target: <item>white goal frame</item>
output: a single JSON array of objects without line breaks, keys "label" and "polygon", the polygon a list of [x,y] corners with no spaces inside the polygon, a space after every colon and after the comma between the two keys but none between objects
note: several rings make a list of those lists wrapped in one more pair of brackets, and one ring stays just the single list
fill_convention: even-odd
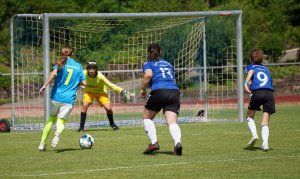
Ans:
[{"label": "white goal frame", "polygon": [[[21,17],[26,17],[30,16],[39,17],[43,22],[43,55],[44,65],[43,70],[44,80],[45,82],[50,73],[50,44],[49,21],[55,19],[73,19],[77,18],[82,19],[113,18],[133,17],[134,18],[156,18],[173,17],[177,17],[188,16],[186,17],[201,16],[205,17],[214,16],[236,16],[236,29],[235,27],[236,35],[235,43],[236,49],[236,65],[237,85],[236,87],[238,103],[238,119],[233,121],[243,122],[244,116],[244,103],[243,80],[243,62],[242,27],[242,10],[232,10],[230,11],[217,11],[195,12],[168,12],[146,13],[55,13],[33,14],[18,14],[12,17],[10,26],[11,30],[11,64],[12,97],[12,126],[14,129],[15,113],[15,92],[14,85],[15,81],[14,76],[14,63],[15,57],[14,50],[15,52],[14,39],[14,26],[13,22],[14,18]],[[50,87],[48,86],[45,91],[44,96],[44,121],[47,120],[50,113]],[[203,73],[203,80],[206,81],[207,80],[206,71],[207,70],[205,32],[205,26],[204,24],[203,41]],[[205,104],[205,108],[204,119],[208,119],[208,115],[207,111],[209,110],[208,104]],[[207,83],[203,83],[204,95],[204,101],[208,100],[205,98],[207,91]]]}]

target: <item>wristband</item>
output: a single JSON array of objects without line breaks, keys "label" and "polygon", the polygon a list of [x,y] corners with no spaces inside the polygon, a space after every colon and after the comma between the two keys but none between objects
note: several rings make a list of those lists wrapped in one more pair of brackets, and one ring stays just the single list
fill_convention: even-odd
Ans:
[{"label": "wristband", "polygon": [[248,85],[248,83],[250,82],[246,81],[245,80],[244,85]]}]

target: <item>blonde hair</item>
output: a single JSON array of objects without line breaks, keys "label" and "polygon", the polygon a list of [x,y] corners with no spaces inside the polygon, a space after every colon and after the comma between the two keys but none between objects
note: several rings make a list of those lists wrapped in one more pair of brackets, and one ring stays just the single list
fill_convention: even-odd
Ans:
[{"label": "blonde hair", "polygon": [[258,48],[253,48],[255,49],[251,49],[249,53],[250,61],[251,62],[255,64],[261,64],[263,62],[264,58],[264,54],[262,50]]},{"label": "blonde hair", "polygon": [[73,50],[71,47],[67,46],[66,46],[62,48],[61,51],[60,57],[55,61],[55,65],[56,63],[59,67],[60,70],[64,65],[65,65],[68,58],[68,57],[72,56]]}]

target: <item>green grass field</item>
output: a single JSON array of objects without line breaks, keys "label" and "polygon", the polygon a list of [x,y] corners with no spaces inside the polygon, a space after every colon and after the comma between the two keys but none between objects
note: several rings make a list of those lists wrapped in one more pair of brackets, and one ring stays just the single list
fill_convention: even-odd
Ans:
[{"label": "green grass field", "polygon": [[[48,141],[48,147],[46,152],[41,152],[37,150],[42,131],[30,132],[14,131],[10,133],[0,133],[0,149],[1,153],[0,162],[1,173],[0,178],[105,178],[212,178],[300,178],[300,110],[299,106],[277,106],[277,113],[271,117],[269,142],[270,152],[264,152],[259,149],[261,139],[254,150],[245,150],[244,147],[250,138],[250,134],[246,123],[203,123],[181,124],[183,151],[183,156],[172,156],[173,142],[166,126],[162,125],[157,126],[157,132],[161,150],[154,155],[147,155],[141,154],[148,144],[148,139],[145,134],[142,126],[134,127],[123,127],[117,132],[113,131],[107,127],[85,131],[95,138],[95,146],[91,149],[81,150],[78,144],[79,138],[82,134],[74,130],[64,130],[60,143],[56,149],[49,147],[53,136],[53,130]],[[258,113],[255,120],[260,134],[260,121],[261,113]]]}]

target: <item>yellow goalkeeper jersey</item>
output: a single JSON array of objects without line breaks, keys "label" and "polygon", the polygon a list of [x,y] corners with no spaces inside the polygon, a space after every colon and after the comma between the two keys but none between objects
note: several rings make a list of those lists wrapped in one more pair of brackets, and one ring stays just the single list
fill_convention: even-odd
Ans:
[{"label": "yellow goalkeeper jersey", "polygon": [[97,72],[97,76],[94,78],[89,77],[87,73],[87,70],[84,70],[84,73],[86,77],[87,84],[84,89],[84,92],[99,93],[103,93],[107,94],[107,87],[112,90],[118,93],[120,93],[123,89],[112,83],[99,71]]}]

